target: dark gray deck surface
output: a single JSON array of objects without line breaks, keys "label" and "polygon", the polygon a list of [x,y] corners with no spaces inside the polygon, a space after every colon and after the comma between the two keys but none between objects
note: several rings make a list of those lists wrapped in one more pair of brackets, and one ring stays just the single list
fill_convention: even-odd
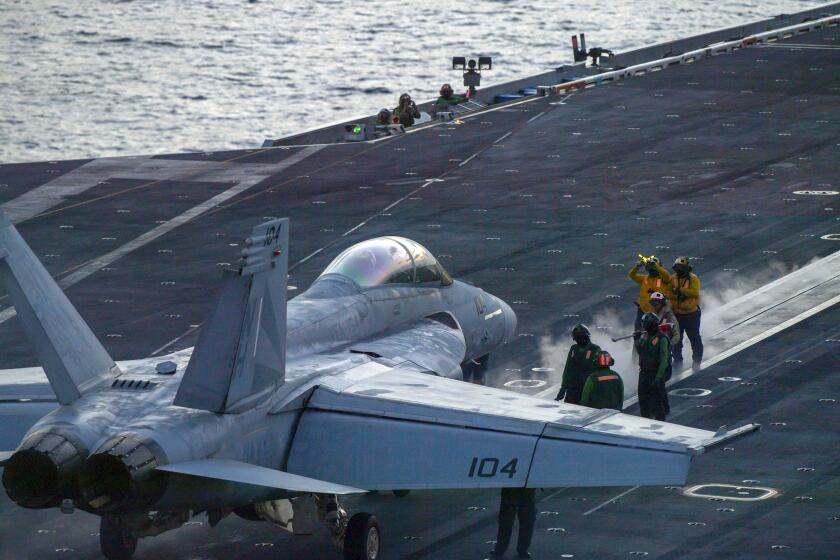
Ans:
[{"label": "dark gray deck surface", "polygon": [[[340,250],[357,241],[386,233],[408,236],[431,248],[453,275],[473,282],[512,303],[519,316],[519,338],[493,357],[493,382],[501,383],[541,364],[539,338],[565,336],[571,325],[612,307],[632,321],[635,287],[624,275],[638,254],[689,255],[711,290],[721,274],[748,279],[774,259],[797,266],[840,249],[840,244],[820,237],[840,231],[840,202],[837,197],[793,195],[794,190],[840,190],[840,27],[788,40],[815,46],[754,48],[572,95],[539,99],[373,144],[327,146],[216,207],[67,287],[69,297],[118,360],[189,346],[210,307],[221,263],[235,261],[244,233],[265,216],[289,216],[292,221],[292,284],[303,289]],[[629,488],[550,490],[543,495],[533,549],[534,558],[623,558],[840,558],[840,342],[840,309],[836,306],[682,382],[681,386],[710,388],[713,394],[701,399],[674,399],[673,421],[707,429],[758,421],[766,427],[757,435],[697,459],[690,482],[767,486],[782,494],[761,502],[719,502],[682,496],[677,489],[641,488],[586,515],[593,509]],[[190,174],[167,180],[112,178],[17,226],[53,274],[63,279],[87,263],[233,186],[195,162],[217,161],[233,169],[248,163],[272,164],[302,152],[295,148],[158,157]],[[495,532],[496,492],[424,492],[400,500],[384,495],[362,499],[384,522],[386,558],[482,558]],[[325,540],[292,539],[267,525],[228,518],[217,529],[194,525],[141,542],[137,558],[338,558]],[[96,517],[17,509],[4,496],[0,498],[0,558],[98,558]],[[86,161],[0,166],[0,204],[75,169]],[[0,368],[35,365],[16,318],[0,324]],[[755,385],[717,381],[721,376],[736,376]]]}]

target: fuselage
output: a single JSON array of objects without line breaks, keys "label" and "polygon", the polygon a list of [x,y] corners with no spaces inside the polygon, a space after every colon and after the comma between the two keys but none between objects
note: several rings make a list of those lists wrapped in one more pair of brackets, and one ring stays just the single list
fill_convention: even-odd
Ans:
[{"label": "fuselage", "polygon": [[[287,342],[285,378],[276,391],[256,407],[238,414],[223,414],[172,405],[192,350],[187,349],[164,357],[120,363],[123,373],[109,384],[51,412],[30,428],[20,447],[27,461],[11,462],[3,480],[9,490],[21,470],[57,480],[35,497],[9,491],[19,504],[28,507],[52,507],[68,496],[77,500],[77,506],[100,513],[145,508],[200,508],[219,503],[219,492],[185,493],[165,483],[166,474],[152,471],[158,465],[213,457],[230,458],[272,468],[283,468],[305,395],[319,385],[319,380],[375,359],[369,355],[352,351],[354,345],[398,333],[427,318],[442,318],[463,340],[463,362],[486,355],[512,336],[517,321],[508,304],[478,288],[459,281],[433,284],[390,284],[365,288],[338,274],[326,274],[317,279],[308,290],[287,302]],[[277,497],[264,489],[255,489],[254,495],[237,494],[231,506]],[[118,489],[102,480],[121,478],[115,473],[124,465],[132,474],[131,481]],[[47,448],[59,440],[64,455],[51,463],[43,460]],[[156,364],[171,360],[177,367],[174,375],[157,373]],[[426,367],[417,369],[440,375],[452,375],[452,371],[435,371]]]}]

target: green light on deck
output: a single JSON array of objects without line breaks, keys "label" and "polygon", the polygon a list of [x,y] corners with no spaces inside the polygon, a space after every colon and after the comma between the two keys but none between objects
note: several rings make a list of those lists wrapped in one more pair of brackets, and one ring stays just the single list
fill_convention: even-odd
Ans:
[{"label": "green light on deck", "polygon": [[355,125],[352,130],[353,134],[357,134],[361,133],[362,129],[361,126],[357,125]]}]

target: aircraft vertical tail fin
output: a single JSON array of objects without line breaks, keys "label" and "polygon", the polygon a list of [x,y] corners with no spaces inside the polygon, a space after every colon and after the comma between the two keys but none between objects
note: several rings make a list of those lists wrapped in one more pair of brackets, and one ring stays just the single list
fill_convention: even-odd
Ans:
[{"label": "aircraft vertical tail fin", "polygon": [[255,227],[246,243],[238,270],[226,270],[215,307],[202,329],[175,399],[175,405],[221,413],[234,413],[254,406],[284,382],[286,347],[286,302],[288,263],[288,217],[267,222]]},{"label": "aircraft vertical tail fin", "polygon": [[39,361],[59,402],[63,404],[69,404],[94,388],[114,377],[119,371],[115,363],[52,277],[37,258],[3,211],[0,208],[0,284],[4,285],[13,303],[29,340],[34,347]]}]

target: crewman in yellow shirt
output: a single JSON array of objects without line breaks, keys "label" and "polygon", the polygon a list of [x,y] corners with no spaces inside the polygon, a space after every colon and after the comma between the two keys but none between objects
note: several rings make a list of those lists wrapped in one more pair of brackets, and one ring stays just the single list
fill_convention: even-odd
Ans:
[{"label": "crewman in yellow shirt", "polygon": [[655,292],[668,292],[671,285],[671,277],[667,270],[662,266],[658,257],[653,256],[647,258],[643,257],[629,272],[629,278],[640,285],[639,297],[636,302],[637,312],[634,324],[634,331],[641,332],[641,318],[644,313],[651,313],[655,311],[650,303],[650,295]]},{"label": "crewman in yellow shirt", "polygon": [[700,333],[701,314],[700,303],[700,292],[701,284],[697,275],[692,272],[688,257],[682,256],[676,259],[672,267],[675,272],[674,276],[670,278],[670,285],[667,294],[673,311],[679,324],[680,337],[677,343],[673,345],[672,350],[675,371],[679,371],[682,365],[682,352],[683,342],[686,336],[691,343],[692,353],[692,366],[694,370],[698,370],[703,356],[703,345]]}]

